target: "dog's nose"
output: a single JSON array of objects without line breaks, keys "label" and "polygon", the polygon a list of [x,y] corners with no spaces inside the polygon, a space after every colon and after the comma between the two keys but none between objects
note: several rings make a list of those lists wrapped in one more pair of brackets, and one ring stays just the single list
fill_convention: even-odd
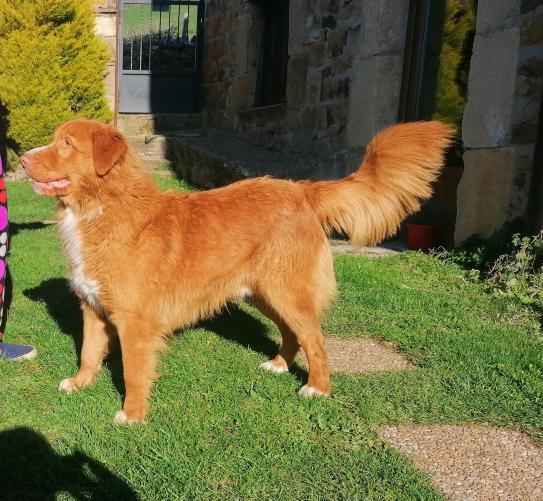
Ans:
[{"label": "dog's nose", "polygon": [[30,157],[28,154],[24,154],[24,155],[20,157],[20,162],[24,169],[26,170],[30,164]]}]

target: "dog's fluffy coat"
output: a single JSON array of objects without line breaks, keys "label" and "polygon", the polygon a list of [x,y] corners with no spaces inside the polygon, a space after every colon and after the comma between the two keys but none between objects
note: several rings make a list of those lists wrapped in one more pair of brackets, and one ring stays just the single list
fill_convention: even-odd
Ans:
[{"label": "dog's fluffy coat", "polygon": [[367,147],[365,160],[357,172],[340,181],[296,182],[265,177],[238,182],[225,187],[198,193],[158,192],[148,174],[138,167],[138,161],[122,135],[112,127],[95,121],[75,120],[60,126],[50,146],[30,151],[21,160],[38,193],[59,198],[60,232],[71,269],[71,284],[81,300],[84,320],[84,335],[80,369],[75,377],[61,381],[60,390],[77,390],[93,382],[108,351],[110,335],[117,333],[121,345],[126,393],[123,409],[117,415],[118,422],[142,421],[148,412],[148,397],[155,373],[156,353],[163,347],[165,335],[219,311],[227,302],[246,299],[278,325],[283,341],[279,354],[261,367],[278,372],[286,371],[301,346],[309,360],[309,378],[299,393],[305,396],[330,394],[330,380],[319,316],[337,292],[331,254],[325,233],[334,230],[347,234],[357,244],[373,244],[394,233],[405,216],[418,210],[421,200],[431,196],[431,185],[439,173],[453,129],[439,121],[398,124],[378,134]]}]

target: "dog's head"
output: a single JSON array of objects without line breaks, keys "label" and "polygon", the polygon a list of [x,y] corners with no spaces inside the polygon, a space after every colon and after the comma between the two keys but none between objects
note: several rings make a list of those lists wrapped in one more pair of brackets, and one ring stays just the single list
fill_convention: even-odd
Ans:
[{"label": "dog's head", "polygon": [[64,123],[56,130],[52,143],[43,147],[36,148],[24,154],[21,158],[21,163],[29,177],[34,180],[33,188],[38,194],[56,197],[66,197],[72,192],[76,192],[84,183],[107,175],[114,166],[122,163],[128,152],[128,146],[125,137],[113,127],[97,121],[85,120],[75,120]]}]

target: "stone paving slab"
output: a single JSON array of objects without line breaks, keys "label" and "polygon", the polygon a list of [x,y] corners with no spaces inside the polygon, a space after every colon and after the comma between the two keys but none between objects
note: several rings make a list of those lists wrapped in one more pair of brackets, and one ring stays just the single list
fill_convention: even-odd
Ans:
[{"label": "stone paving slab", "polygon": [[454,500],[543,500],[543,450],[537,446],[524,434],[520,432],[484,426],[477,426],[431,425],[433,426],[411,426],[383,427],[378,431],[382,439],[412,460],[415,466],[429,475],[437,487],[448,498]]},{"label": "stone paving slab", "polygon": [[[326,338],[326,347],[328,358],[329,366],[332,373],[347,373],[351,374],[360,373],[368,373],[386,371],[397,371],[412,370],[416,368],[410,361],[396,350],[392,344],[383,342],[370,338],[345,339],[335,338]],[[307,368],[307,360],[302,349],[296,360],[303,366]]]}]

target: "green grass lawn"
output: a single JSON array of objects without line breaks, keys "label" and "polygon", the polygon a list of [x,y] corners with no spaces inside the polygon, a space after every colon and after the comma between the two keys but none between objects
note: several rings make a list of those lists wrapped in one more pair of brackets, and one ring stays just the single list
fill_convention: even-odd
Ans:
[{"label": "green grass lawn", "polygon": [[[40,356],[30,363],[0,363],[0,479],[0,499],[49,499],[55,494],[62,499],[185,499],[203,498],[314,499],[440,499],[425,477],[379,439],[375,430],[381,424],[478,422],[524,430],[538,441],[543,439],[543,347],[539,317],[509,299],[486,295],[481,286],[467,281],[460,269],[415,252],[382,259],[342,256],[335,260],[341,295],[323,321],[326,333],[340,337],[370,336],[391,341],[421,368],[415,371],[354,376],[333,375],[334,394],[330,399],[306,400],[296,396],[304,370],[279,376],[259,371],[257,365],[276,350],[276,328],[248,306],[233,306],[218,318],[176,335],[160,361],[161,376],[153,390],[149,423],[130,427],[113,426],[113,417],[121,404],[122,381],[117,353],[111,357],[94,387],[70,396],[56,392],[59,380],[76,372],[81,323],[80,311],[65,282],[66,269],[56,236],[56,227],[40,224],[54,215],[53,201],[33,195],[26,181],[8,184],[13,235],[10,259],[14,288],[7,340],[36,345]],[[160,188],[186,188],[185,184],[160,176]]]},{"label": "green grass lawn", "polygon": [[196,35],[198,10],[198,6],[176,5],[171,5],[166,9],[161,12],[159,7],[154,8],[151,4],[129,4],[124,6],[123,15],[123,26],[125,35],[137,34],[138,35],[152,33],[166,33],[170,32],[170,37],[177,37],[182,35],[184,17],[188,16],[188,34],[189,38]]}]

